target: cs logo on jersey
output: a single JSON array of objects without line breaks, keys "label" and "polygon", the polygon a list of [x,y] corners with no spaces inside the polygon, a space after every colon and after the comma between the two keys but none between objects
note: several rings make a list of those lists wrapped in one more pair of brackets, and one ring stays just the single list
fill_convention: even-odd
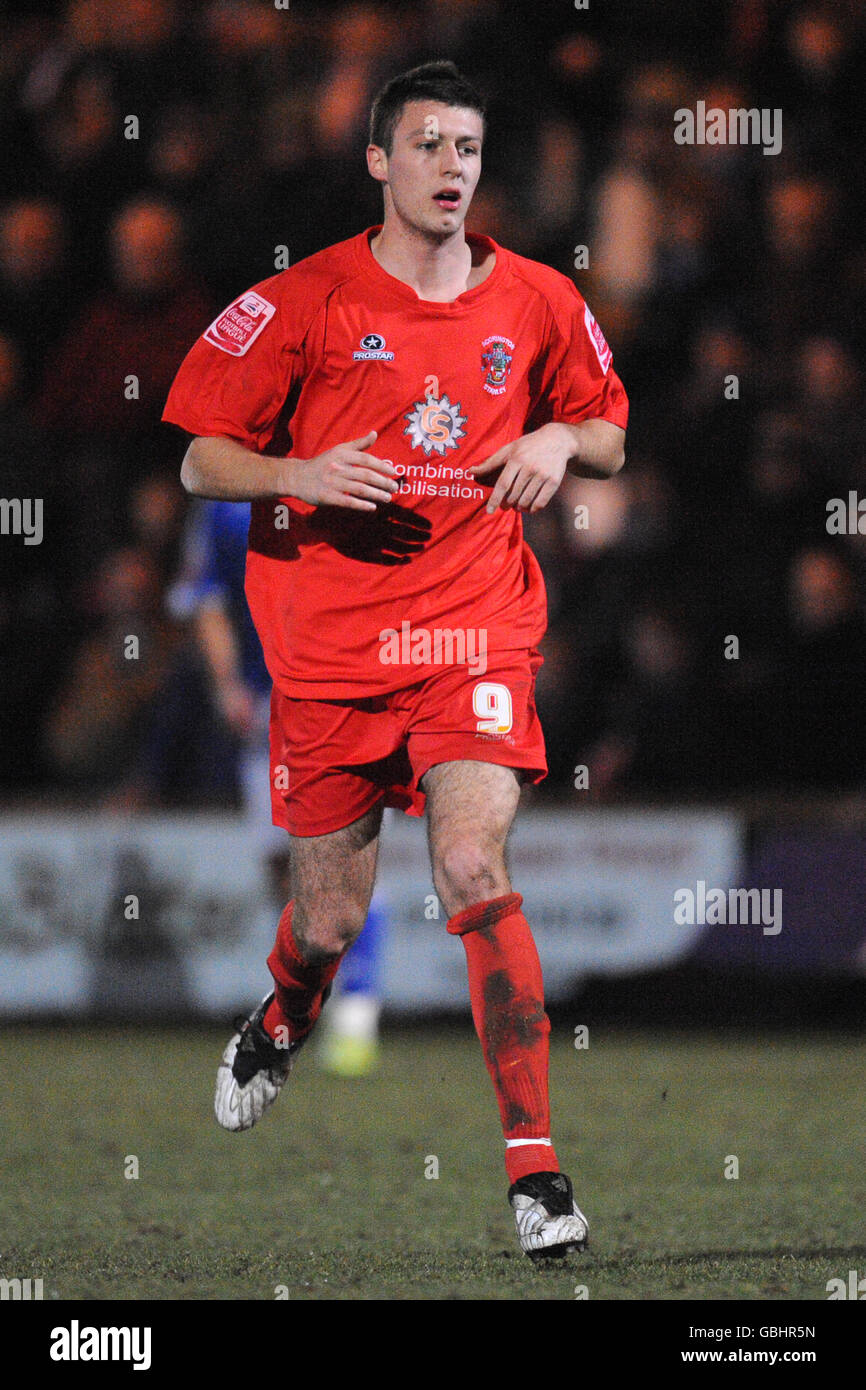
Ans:
[{"label": "cs logo on jersey", "polygon": [[385,340],[383,336],[377,333],[367,333],[360,340],[360,351],[353,352],[353,360],[357,361],[374,360],[390,361],[394,359],[394,351],[385,351]]},{"label": "cs logo on jersey", "polygon": [[423,401],[415,403],[412,411],[405,416],[409,423],[403,432],[410,436],[411,448],[422,447],[427,457],[434,451],[441,456],[449,449],[457,449],[459,440],[466,435],[462,427],[468,418],[460,415],[460,403],[452,404],[446,394],[440,398],[430,397]]},{"label": "cs logo on jersey", "polygon": [[482,342],[482,364],[486,371],[484,386],[484,390],[493,395],[503,394],[506,389],[506,380],[511,368],[512,356],[514,349],[514,343],[502,335],[493,335]]}]

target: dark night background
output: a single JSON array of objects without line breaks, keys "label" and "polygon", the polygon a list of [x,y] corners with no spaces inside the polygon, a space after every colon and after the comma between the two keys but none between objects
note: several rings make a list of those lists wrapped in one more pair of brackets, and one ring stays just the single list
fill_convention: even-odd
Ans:
[{"label": "dark night background", "polygon": [[[294,2],[286,12],[260,0],[80,0],[64,5],[0,4],[0,451],[3,497],[44,497],[44,543],[0,538],[0,792],[8,802],[203,806],[236,802],[232,739],[209,700],[193,637],[165,600],[178,574],[187,501],[177,479],[185,441],[158,417],[180,358],[225,301],[274,271],[275,247],[287,244],[292,262],[380,220],[380,197],[363,164],[370,97],[395,72],[431,57],[452,57],[491,102],[484,171],[467,226],[573,276],[605,330],[632,403],[627,469],[609,484],[568,481],[549,508],[526,526],[550,587],[550,627],[538,695],[552,772],[535,796],[542,802],[570,790],[576,764],[588,764],[593,799],[742,797],[859,792],[864,782],[865,538],[827,535],[827,501],[866,486],[862,365],[866,276],[862,94],[866,13],[858,3],[712,3],[519,5],[500,0],[317,6]],[[710,106],[783,108],[783,148],[675,145],[674,111],[702,99]],[[117,634],[141,633],[141,661],[123,662]],[[574,529],[574,507],[589,504],[590,529]],[[589,246],[589,269],[574,270],[574,247]],[[126,375],[139,376],[140,399],[124,398]],[[740,398],[725,399],[725,376],[737,374]],[[724,659],[727,636],[739,637],[739,660]],[[123,138],[128,114],[139,118],[139,139]]]}]

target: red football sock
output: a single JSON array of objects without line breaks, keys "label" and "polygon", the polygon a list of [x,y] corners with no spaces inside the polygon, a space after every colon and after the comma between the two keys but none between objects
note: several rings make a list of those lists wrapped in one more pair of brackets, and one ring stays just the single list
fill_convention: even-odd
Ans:
[{"label": "red football sock", "polygon": [[541,967],[528,922],[521,911],[522,895],[513,893],[468,908],[449,919],[447,931],[461,936],[466,951],[472,1014],[488,1070],[497,1095],[506,1145],[506,1167],[510,1183],[532,1172],[560,1170],[549,1136],[550,1126],[548,1084],[549,1020],[544,1010]]},{"label": "red football sock", "polygon": [[263,1024],[266,1032],[274,1038],[277,1026],[287,1027],[289,1043],[299,1041],[310,1032],[321,1012],[324,992],[336,975],[342,955],[322,963],[307,963],[300,954],[292,932],[293,901],[289,901],[280,918],[275,944],[266,962],[275,982],[275,996],[264,1015]]}]

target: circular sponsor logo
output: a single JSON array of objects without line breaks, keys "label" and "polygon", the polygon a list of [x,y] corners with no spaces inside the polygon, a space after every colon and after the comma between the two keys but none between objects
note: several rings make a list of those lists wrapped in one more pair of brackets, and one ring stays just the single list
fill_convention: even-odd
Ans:
[{"label": "circular sponsor logo", "polygon": [[440,399],[428,398],[424,401],[415,403],[413,410],[405,416],[409,423],[403,432],[409,436],[412,449],[422,447],[428,457],[432,451],[442,456],[447,449],[457,449],[459,439],[465,437],[464,425],[467,417],[460,415],[460,403],[451,403],[447,395],[443,395]]},{"label": "circular sponsor logo", "polygon": [[360,342],[361,348],[365,350],[372,351],[381,350],[385,345],[385,340],[381,335],[374,333],[368,333],[361,338]]}]

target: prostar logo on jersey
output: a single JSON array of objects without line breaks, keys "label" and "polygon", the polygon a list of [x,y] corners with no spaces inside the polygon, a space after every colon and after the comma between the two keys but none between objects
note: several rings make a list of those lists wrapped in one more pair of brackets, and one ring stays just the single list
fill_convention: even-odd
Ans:
[{"label": "prostar logo on jersey", "polygon": [[248,291],[231,304],[209,327],[203,336],[208,343],[233,356],[241,356],[245,354],[276,312],[275,306],[256,293]]},{"label": "prostar logo on jersey", "polygon": [[503,394],[506,389],[506,381],[511,368],[512,356],[515,346],[511,340],[502,335],[493,335],[483,340],[482,364],[486,371],[484,390],[493,395]]},{"label": "prostar logo on jersey", "polygon": [[584,320],[603,371],[607,375],[612,359],[612,352],[598,323],[587,305],[585,307]]},{"label": "prostar logo on jersey", "polygon": [[456,449],[459,441],[466,433],[462,428],[468,418],[460,414],[460,403],[451,403],[446,394],[438,398],[430,396],[426,400],[415,403],[412,411],[405,416],[409,423],[403,433],[409,435],[412,448],[422,447],[427,457],[434,451],[441,456],[449,449]]},{"label": "prostar logo on jersey", "polygon": [[353,360],[357,361],[376,360],[390,361],[394,360],[394,352],[385,350],[385,338],[379,333],[367,333],[360,339],[360,350],[353,351]]}]

